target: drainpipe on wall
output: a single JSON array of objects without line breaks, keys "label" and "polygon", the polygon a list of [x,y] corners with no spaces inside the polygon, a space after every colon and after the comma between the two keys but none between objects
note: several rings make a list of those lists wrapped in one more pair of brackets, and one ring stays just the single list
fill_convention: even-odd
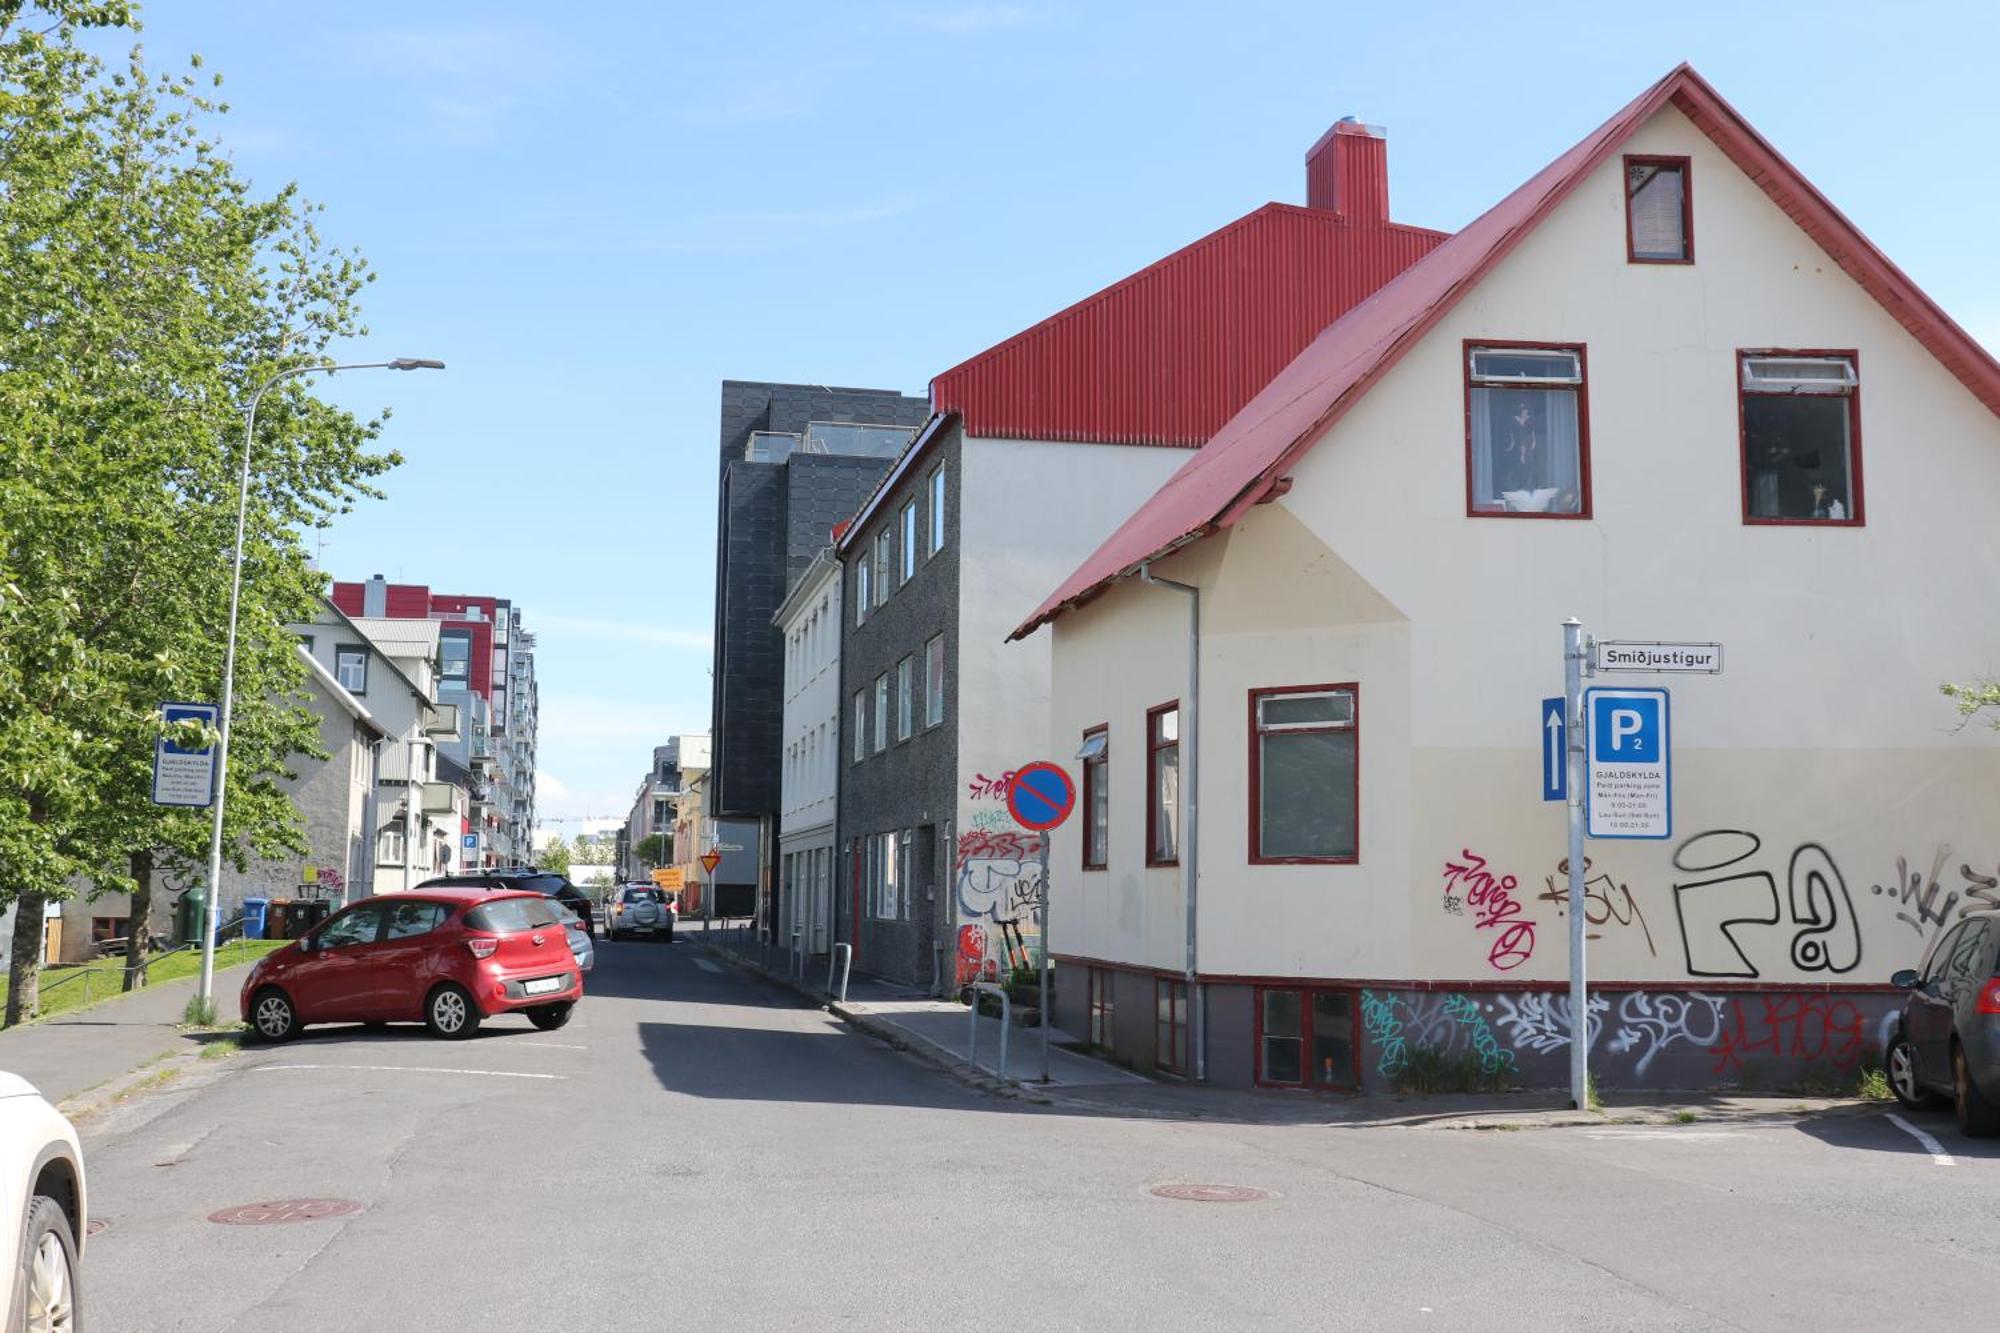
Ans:
[{"label": "drainpipe on wall", "polygon": [[1187,693],[1184,723],[1186,742],[1184,752],[1185,825],[1181,867],[1186,908],[1185,977],[1191,1008],[1190,1021],[1194,1079],[1206,1081],[1206,1043],[1205,996],[1197,978],[1198,843],[1199,695],[1200,592],[1196,586],[1154,576],[1150,561],[1140,565],[1139,573],[1142,583],[1183,593],[1189,598]]}]

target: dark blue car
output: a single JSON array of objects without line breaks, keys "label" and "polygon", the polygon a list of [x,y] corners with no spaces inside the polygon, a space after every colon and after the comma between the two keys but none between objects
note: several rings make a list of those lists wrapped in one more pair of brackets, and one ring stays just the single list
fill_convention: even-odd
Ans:
[{"label": "dark blue car", "polygon": [[1904,1105],[1921,1110],[1951,1102],[1961,1129],[1971,1136],[2000,1135],[2000,915],[1982,914],[1968,916],[1939,935],[1919,968],[1897,971],[1891,982],[1907,991],[1898,1026],[1886,1052],[1887,1073],[1894,1094]]}]

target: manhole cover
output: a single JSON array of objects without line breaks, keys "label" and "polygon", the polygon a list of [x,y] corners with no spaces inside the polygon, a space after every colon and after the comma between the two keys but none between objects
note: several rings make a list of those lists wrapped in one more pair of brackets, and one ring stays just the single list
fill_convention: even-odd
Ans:
[{"label": "manhole cover", "polygon": [[105,1219],[92,1218],[87,1221],[86,1228],[86,1237],[95,1236],[107,1228],[108,1223]]},{"label": "manhole cover", "polygon": [[1154,1187],[1150,1192],[1157,1197],[1183,1201],[1225,1203],[1261,1201],[1274,1197],[1270,1191],[1252,1187],[1228,1185],[1211,1185],[1188,1183],[1169,1183]]},{"label": "manhole cover", "polygon": [[209,1215],[208,1221],[229,1225],[264,1225],[310,1221],[358,1212],[363,1206],[357,1201],[327,1198],[309,1198],[268,1201],[225,1208]]}]

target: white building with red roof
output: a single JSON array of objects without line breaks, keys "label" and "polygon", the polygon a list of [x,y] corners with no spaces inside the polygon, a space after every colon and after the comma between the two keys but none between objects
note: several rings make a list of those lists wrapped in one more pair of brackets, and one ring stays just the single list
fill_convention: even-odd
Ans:
[{"label": "white building with red roof", "polygon": [[1721,675],[1590,682],[1672,686],[1672,817],[1666,839],[1591,842],[1588,880],[1592,1064],[1603,1086],[1692,1086],[1851,1073],[1881,1045],[1898,995],[1887,982],[1969,912],[2000,905],[2000,836],[1985,817],[2000,795],[2000,738],[1959,721],[1939,682],[1980,677],[2000,662],[2000,624],[1983,615],[2000,557],[1990,516],[2000,485],[2000,368],[1692,70],[1682,65],[1487,212],[1324,329],[1014,630],[1028,642],[1053,625],[1053,749],[1091,754],[1084,809],[1056,835],[1053,936],[1064,1025],[1136,1064],[1228,1084],[1381,1089],[1420,1079],[1564,1086],[1568,1056],[1565,806],[1541,800],[1539,700],[1562,692],[1561,622],[1575,615],[1601,638],[1722,642]]}]

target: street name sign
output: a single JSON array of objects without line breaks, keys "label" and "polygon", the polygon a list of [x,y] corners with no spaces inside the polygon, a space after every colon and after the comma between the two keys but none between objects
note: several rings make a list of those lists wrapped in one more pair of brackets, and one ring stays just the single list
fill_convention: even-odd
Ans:
[{"label": "street name sign", "polygon": [[1598,640],[1593,643],[1593,664],[1595,672],[1626,672],[1656,674],[1719,674],[1722,669],[1722,644],[1716,643]]},{"label": "street name sign", "polygon": [[1566,801],[1568,797],[1567,770],[1567,739],[1566,700],[1560,697],[1542,699],[1541,706],[1540,739],[1542,759],[1542,799],[1546,802]]},{"label": "street name sign", "polygon": [[1595,688],[1584,691],[1587,769],[1586,779],[1587,833],[1592,837],[1610,839],[1665,839],[1671,836],[1670,695],[1662,688],[1609,689]]},{"label": "street name sign", "polygon": [[[213,803],[217,759],[215,747],[185,749],[163,737],[156,742],[151,793],[152,803],[180,807],[206,807]],[[194,720],[212,727],[217,725],[220,710],[213,704],[169,702],[161,704],[163,719],[170,724]]]}]

